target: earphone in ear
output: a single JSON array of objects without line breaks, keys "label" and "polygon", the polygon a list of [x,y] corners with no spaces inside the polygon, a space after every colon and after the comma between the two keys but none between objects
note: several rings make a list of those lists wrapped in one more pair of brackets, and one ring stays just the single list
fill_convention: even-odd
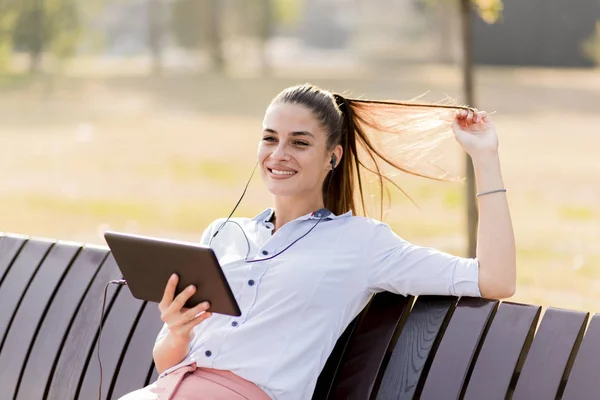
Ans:
[{"label": "earphone in ear", "polygon": [[335,155],[332,155],[331,157],[331,161],[330,162],[332,167],[332,171],[335,168],[336,164],[336,159]]}]

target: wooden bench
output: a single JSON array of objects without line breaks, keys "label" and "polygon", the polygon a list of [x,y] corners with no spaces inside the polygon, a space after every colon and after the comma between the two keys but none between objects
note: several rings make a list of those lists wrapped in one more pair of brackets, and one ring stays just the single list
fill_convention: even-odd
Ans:
[{"label": "wooden bench", "polygon": [[[348,328],[338,342],[319,378],[313,399],[486,399],[600,399],[600,316],[582,312],[548,308],[540,321],[541,310],[539,306],[481,299],[428,296],[414,298],[382,293],[375,296],[367,308]],[[100,376],[96,348],[104,289],[108,281],[121,277],[107,248],[0,234],[0,398],[26,400],[51,399],[97,399]],[[102,393],[104,399],[115,399],[156,379],[152,358],[152,347],[161,323],[156,305],[133,299],[127,287],[109,285],[101,344],[103,372]]]}]

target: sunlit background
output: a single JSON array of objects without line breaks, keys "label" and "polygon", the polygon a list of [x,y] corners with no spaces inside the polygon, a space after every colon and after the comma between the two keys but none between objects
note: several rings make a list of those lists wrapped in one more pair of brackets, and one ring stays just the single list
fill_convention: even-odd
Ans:
[{"label": "sunlit background", "polygon": [[[424,95],[422,100],[437,101],[450,96],[464,103],[461,22],[457,0],[0,0],[0,231],[104,245],[102,233],[109,229],[196,241],[210,222],[231,212],[254,166],[263,113],[271,98],[288,85],[309,82],[356,97],[405,100]],[[502,165],[516,234],[518,257],[518,286],[514,301],[600,312],[600,69],[600,1],[594,0],[568,2],[557,0],[481,0],[473,8],[474,106],[492,113],[499,134]],[[437,182],[405,176],[399,182],[419,207],[397,192],[392,192],[392,207],[386,219],[399,234],[410,241],[465,256],[467,245],[465,184]],[[273,204],[259,177],[255,176],[236,216],[253,216]],[[448,166],[462,172],[465,160],[457,144],[446,147]]]}]

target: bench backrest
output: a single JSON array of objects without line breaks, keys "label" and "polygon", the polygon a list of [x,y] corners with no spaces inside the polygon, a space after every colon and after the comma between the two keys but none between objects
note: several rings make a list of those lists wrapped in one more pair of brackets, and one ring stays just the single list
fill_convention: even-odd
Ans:
[{"label": "bench backrest", "polygon": [[[382,293],[375,296],[369,305],[340,338],[319,379],[313,399],[459,399],[503,399],[510,393],[514,399],[549,398],[577,399],[600,398],[600,385],[596,377],[600,368],[600,315],[594,315],[588,327],[589,313],[549,308],[535,331],[542,313],[539,306],[492,301],[483,299],[428,296],[415,298]],[[29,238],[4,234],[0,239],[0,388],[3,399],[98,399],[100,375],[96,349],[103,295],[107,282],[121,276],[107,248]],[[134,299],[126,287],[110,285],[107,292],[100,351],[103,369],[102,399],[115,399],[156,379],[152,358],[152,347],[161,323],[156,305]]]}]

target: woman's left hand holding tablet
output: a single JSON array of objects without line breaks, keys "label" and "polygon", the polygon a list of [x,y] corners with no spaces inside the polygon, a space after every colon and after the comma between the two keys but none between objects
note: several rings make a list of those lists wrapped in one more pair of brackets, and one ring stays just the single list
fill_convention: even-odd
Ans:
[{"label": "woman's left hand holding tablet", "polygon": [[165,288],[164,294],[159,306],[162,321],[166,323],[172,336],[182,341],[189,342],[192,338],[192,334],[193,328],[208,318],[213,314],[208,311],[210,306],[208,302],[203,302],[191,308],[185,308],[184,306],[191,296],[195,293],[196,289],[194,286],[189,286],[175,297],[175,293],[179,277],[174,273],[170,278]]}]

